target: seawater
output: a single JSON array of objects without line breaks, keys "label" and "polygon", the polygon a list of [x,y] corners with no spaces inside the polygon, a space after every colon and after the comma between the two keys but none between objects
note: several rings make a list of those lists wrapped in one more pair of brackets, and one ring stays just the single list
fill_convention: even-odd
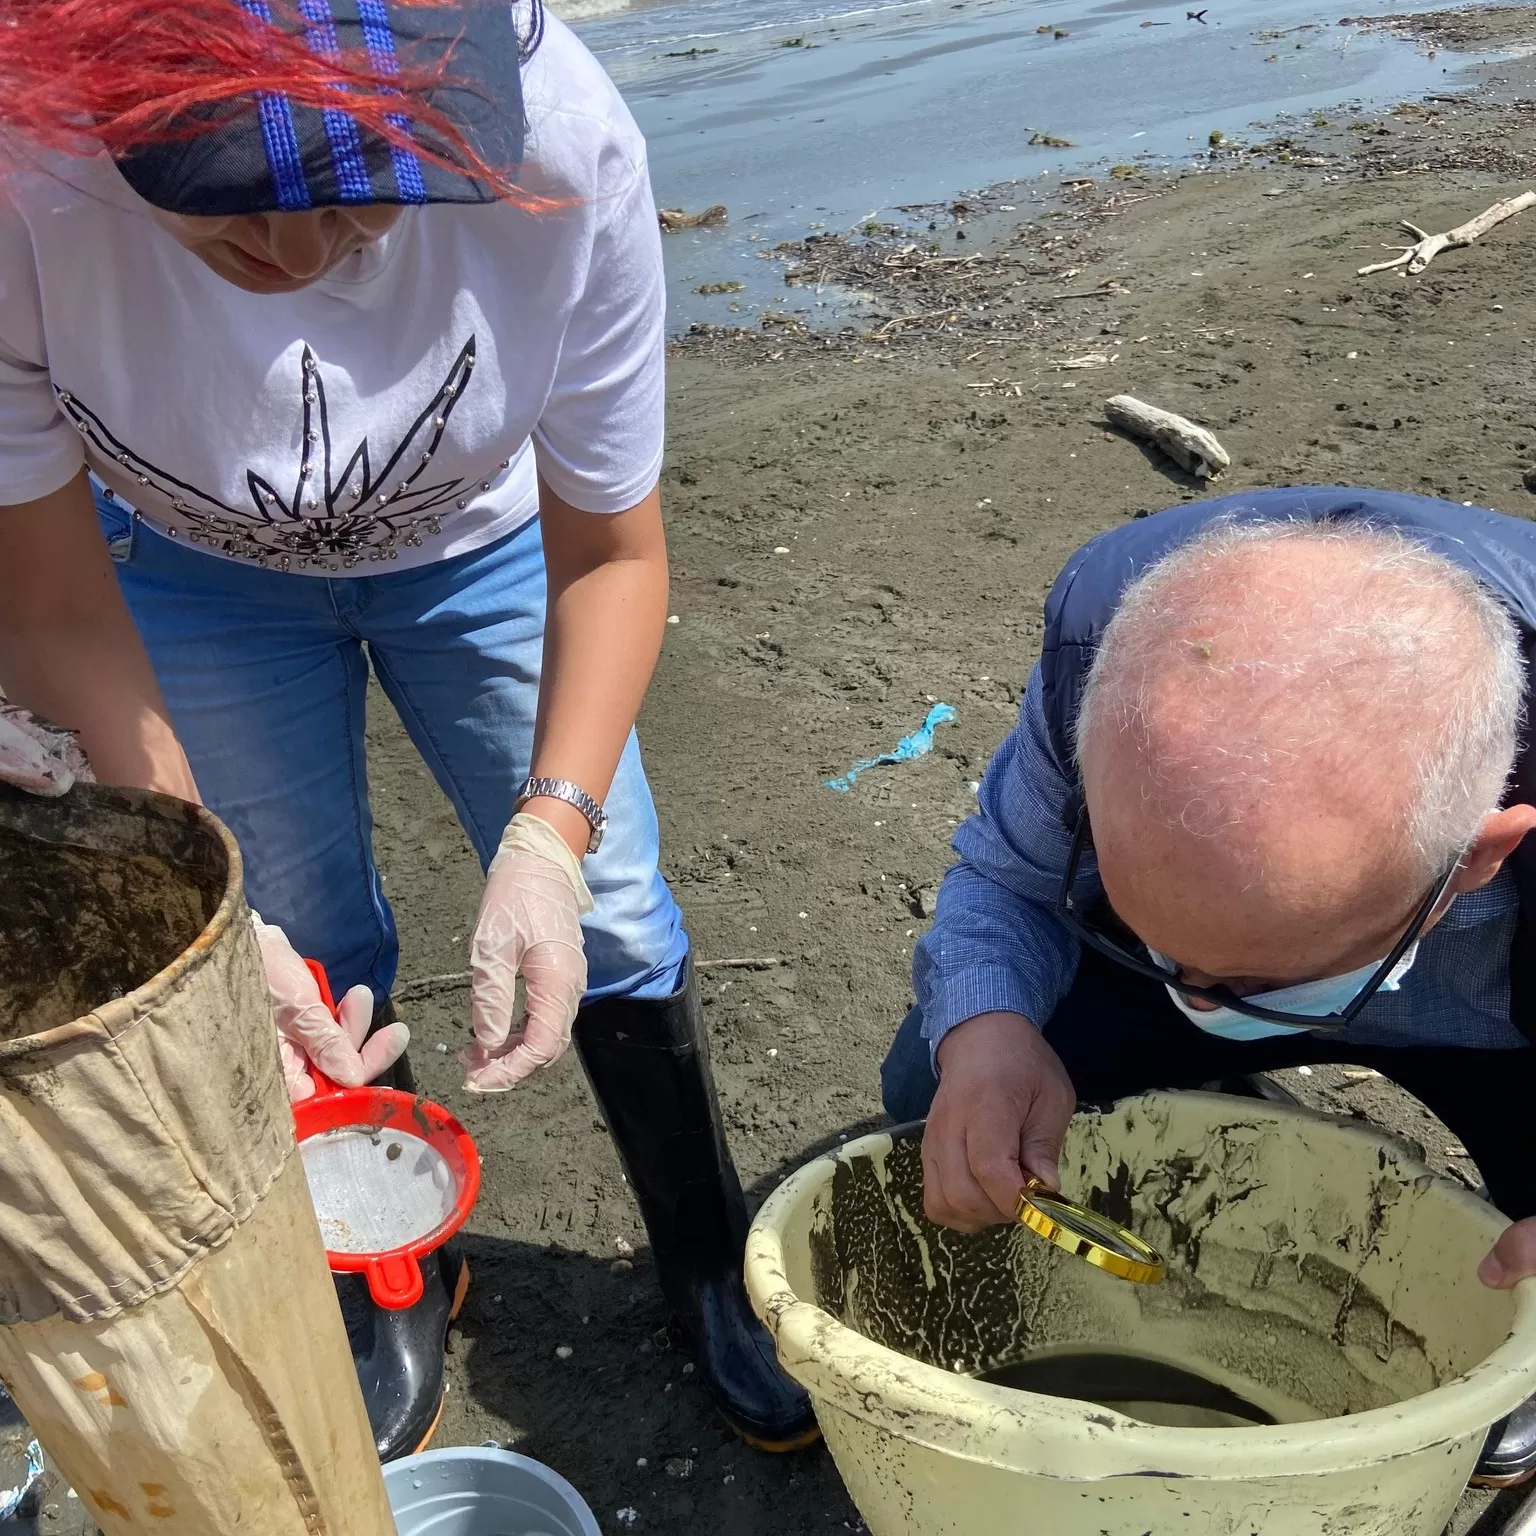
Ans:
[{"label": "seawater", "polygon": [[[649,169],[659,204],[696,210],[720,202],[731,210],[727,225],[668,237],[670,326],[684,330],[691,321],[756,324],[755,309],[770,303],[816,308],[816,295],[785,288],[783,263],[756,258],[815,229],[854,231],[867,219],[901,220],[903,205],[946,203],[969,189],[1022,180],[1005,201],[1022,217],[1049,203],[1063,174],[1105,175],[1107,163],[1202,163],[1213,129],[1240,140],[1256,120],[1300,119],[1350,103],[1352,111],[1450,87],[1475,55],[1435,56],[1395,37],[1338,25],[1339,9],[1317,0],[1281,0],[1211,12],[1206,26],[1185,20],[1184,9],[1142,0],[556,0],[621,89],[649,143]],[[1426,0],[1357,0],[1354,15],[1425,8]],[[746,283],[741,293],[708,295],[696,290],[727,280]],[[1070,148],[1030,144],[1036,129],[1070,142]]]}]

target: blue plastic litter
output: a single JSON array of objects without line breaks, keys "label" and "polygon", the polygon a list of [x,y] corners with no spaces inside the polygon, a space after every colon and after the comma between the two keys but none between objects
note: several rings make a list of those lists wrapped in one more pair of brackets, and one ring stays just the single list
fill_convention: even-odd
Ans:
[{"label": "blue plastic litter", "polygon": [[826,781],[826,787],[841,792],[848,792],[857,778],[870,768],[895,764],[924,756],[932,749],[936,726],[955,720],[956,709],[944,703],[936,703],[929,712],[922,726],[916,731],[903,738],[894,749],[876,757],[855,762],[844,776]]},{"label": "blue plastic litter", "polygon": [[36,1438],[29,1440],[25,1453],[25,1474],[22,1482],[19,1486],[0,1491],[0,1522],[9,1521],[19,1513],[40,1482],[43,1475],[43,1463],[42,1450]]}]

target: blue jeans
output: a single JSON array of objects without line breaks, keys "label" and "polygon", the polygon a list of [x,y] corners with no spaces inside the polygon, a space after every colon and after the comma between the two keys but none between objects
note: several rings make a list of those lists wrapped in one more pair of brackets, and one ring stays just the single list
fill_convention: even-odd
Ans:
[{"label": "blue jeans", "polygon": [[[399,939],[374,861],[364,742],[365,692],[370,665],[486,866],[510,816],[512,793],[528,773],[539,688],[545,613],[545,575],[538,523],[458,558],[391,574],[335,580],[272,571],[212,556],[150,530],[118,501],[98,493],[98,507],[120,580],[205,801],[233,832],[243,852],[247,898],[266,920],[281,925],[299,952],[325,963],[337,992],[364,982],[382,997],[395,981]],[[636,739],[631,733],[605,804],[611,821],[602,848],[583,865],[596,908],[583,922],[589,971],[589,996],[666,997],[679,987],[688,945],[679,910],[658,870],[658,826]]]},{"label": "blue jeans", "polygon": [[920,1007],[912,1007],[899,1027],[880,1069],[882,1102],[887,1115],[896,1125],[926,1119],[937,1091],[938,1082],[933,1069],[930,1045],[921,1033],[923,1020]]}]

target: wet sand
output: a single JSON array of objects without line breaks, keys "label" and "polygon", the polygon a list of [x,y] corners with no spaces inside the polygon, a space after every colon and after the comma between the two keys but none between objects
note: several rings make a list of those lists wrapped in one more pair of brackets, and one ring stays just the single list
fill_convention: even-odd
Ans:
[{"label": "wet sand", "polygon": [[[1124,390],[1205,421],[1235,461],[1218,488],[1339,481],[1417,490],[1528,517],[1536,504],[1520,477],[1536,459],[1535,211],[1504,225],[1471,250],[1442,254],[1423,276],[1356,277],[1407,220],[1446,229],[1526,185],[1536,164],[1536,73],[1520,61],[1497,65],[1487,99],[1365,118],[1330,113],[1306,152],[1220,173],[1153,178],[1112,217],[1068,206],[1054,234],[1017,246],[1059,292],[1115,281],[1123,292],[1018,312],[1004,334],[962,323],[895,346],[852,334],[770,346],[752,314],[747,342],[705,336],[675,349],[666,484],[677,618],[641,726],[664,829],[664,857],[702,958],[770,957],[772,968],[709,972],[706,990],[717,1076],[732,1140],[755,1201],[789,1168],[846,1133],[879,1123],[878,1061],[910,998],[910,951],[975,780],[1012,721],[1040,639],[1040,600],[1067,554],[1092,533],[1195,493],[1187,477],[1104,427],[1102,400]],[[739,1446],[718,1426],[686,1357],[669,1346],[638,1218],[573,1056],[507,1098],[464,1097],[452,1057],[468,1035],[467,991],[445,983],[404,1005],[424,1086],[463,1116],[485,1151],[486,1185],[467,1240],[476,1280],[455,1337],[442,1442],[498,1439],[558,1467],[588,1496],[603,1528],[708,1536],[802,1536],[862,1529],[824,1450],[773,1460]],[[381,855],[404,938],[404,978],[461,971],[480,881],[463,835],[382,705],[369,738]],[[1383,1081],[1323,1069],[1287,1080],[1311,1101],[1418,1138],[1447,1175],[1478,1181],[1441,1126]],[[867,773],[844,795],[823,782],[917,727],[936,700],[958,710],[928,758]],[[981,250],[1014,249],[1007,222],[969,226]],[[1090,353],[1104,365],[1064,371],[1052,365]]]}]

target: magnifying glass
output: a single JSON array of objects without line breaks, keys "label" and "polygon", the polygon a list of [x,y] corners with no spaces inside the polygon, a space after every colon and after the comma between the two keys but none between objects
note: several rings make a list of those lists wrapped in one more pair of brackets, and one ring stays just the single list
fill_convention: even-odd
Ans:
[{"label": "magnifying glass", "polygon": [[1115,1276],[1138,1284],[1156,1284],[1165,1279],[1166,1263],[1158,1251],[1125,1228],[1101,1214],[1068,1201],[1050,1190],[1042,1181],[1032,1178],[1020,1194],[1016,1218],[1019,1223],[1055,1246]]}]

